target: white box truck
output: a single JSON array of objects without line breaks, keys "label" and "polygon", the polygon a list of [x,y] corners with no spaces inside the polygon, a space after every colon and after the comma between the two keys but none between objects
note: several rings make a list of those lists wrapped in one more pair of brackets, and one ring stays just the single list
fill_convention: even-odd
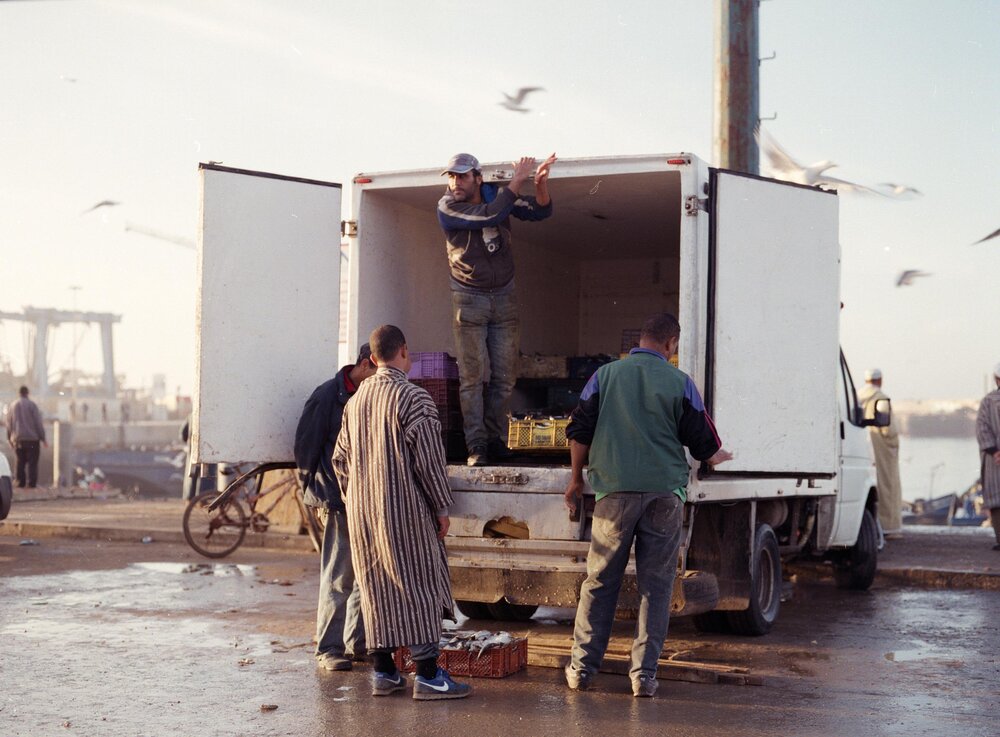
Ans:
[{"label": "white box truck", "polygon": [[[692,462],[684,533],[672,606],[675,615],[695,615],[698,627],[761,635],[770,629],[779,611],[782,560],[801,555],[829,560],[842,586],[867,589],[874,576],[879,539],[872,459],[850,371],[839,347],[839,289],[838,196],[828,191],[712,168],[691,154],[561,159],[551,172],[552,218],[513,230],[522,353],[572,356],[619,352],[623,331],[639,327],[649,314],[668,309],[680,320],[679,368],[694,378],[733,460],[715,469]],[[435,209],[445,185],[438,168],[355,176],[349,216],[341,219],[341,185],[203,164],[197,358],[193,446],[200,463],[291,461],[295,425],[304,399],[337,369],[341,234],[349,238],[347,352],[352,357],[371,329],[384,322],[401,326],[412,350],[453,352],[447,261]],[[567,456],[474,468],[448,465],[455,501],[447,544],[454,593],[462,611],[475,617],[526,618],[539,606],[575,606],[586,566],[589,514],[571,520],[561,498],[570,472]],[[484,179],[501,183],[512,175],[510,164],[484,165]],[[618,606],[637,607],[633,577],[627,579]],[[888,422],[887,405],[874,422]]]}]

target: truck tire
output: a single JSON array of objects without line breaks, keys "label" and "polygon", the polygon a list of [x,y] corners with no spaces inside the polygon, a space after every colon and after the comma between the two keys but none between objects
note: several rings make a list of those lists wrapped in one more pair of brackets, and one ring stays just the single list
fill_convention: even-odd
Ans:
[{"label": "truck tire", "polygon": [[854,590],[867,590],[873,582],[877,571],[878,535],[877,525],[871,512],[867,508],[864,512],[856,543],[846,552],[842,558],[834,562],[834,577],[838,588]]},{"label": "truck tire", "polygon": [[521,622],[530,620],[538,607],[534,605],[523,605],[513,604],[502,598],[500,601],[487,605],[490,614],[493,619],[504,621],[517,621]]},{"label": "truck tire", "polygon": [[467,600],[455,600],[456,607],[462,614],[470,619],[483,620],[487,620],[492,618],[487,603]]},{"label": "truck tire", "polygon": [[759,636],[769,632],[777,618],[780,607],[780,600],[782,585],[781,562],[777,538],[770,525],[762,524],[757,527],[754,537],[751,568],[750,604],[746,610],[728,612],[729,623],[734,633],[742,635]]},{"label": "truck tire", "polygon": [[12,479],[8,476],[0,476],[0,520],[5,519],[8,515],[11,508],[13,496]]}]

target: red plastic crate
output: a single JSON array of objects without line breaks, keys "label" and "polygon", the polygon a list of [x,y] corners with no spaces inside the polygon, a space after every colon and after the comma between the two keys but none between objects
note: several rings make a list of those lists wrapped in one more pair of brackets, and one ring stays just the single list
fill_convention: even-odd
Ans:
[{"label": "red plastic crate", "polygon": [[460,384],[458,379],[440,379],[425,378],[421,379],[411,379],[411,382],[423,388],[430,394],[433,401],[439,408],[444,407],[448,409],[455,408],[460,409],[460,401],[459,394]]},{"label": "red plastic crate", "polygon": [[455,358],[444,352],[415,352],[410,354],[412,362],[412,367],[407,377],[411,379],[459,379],[457,362]]},{"label": "red plastic crate", "polygon": [[[523,670],[527,664],[527,638],[517,638],[510,644],[485,650],[480,654],[467,650],[441,649],[438,659],[438,666],[448,671],[451,675],[472,677],[501,678]],[[394,660],[398,670],[413,673],[415,666],[408,648],[402,647],[395,651]]]}]

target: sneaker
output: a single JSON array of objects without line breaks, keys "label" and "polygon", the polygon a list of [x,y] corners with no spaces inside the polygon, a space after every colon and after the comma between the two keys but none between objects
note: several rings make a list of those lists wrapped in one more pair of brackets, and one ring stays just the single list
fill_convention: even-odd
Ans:
[{"label": "sneaker", "polygon": [[318,658],[318,665],[323,668],[330,671],[348,671],[352,670],[352,661],[347,657],[330,654],[324,654]]},{"label": "sneaker", "polygon": [[580,670],[571,664],[568,664],[565,669],[566,682],[570,689],[582,691],[588,690],[591,685],[592,675],[589,671],[584,670]]},{"label": "sneaker", "polygon": [[427,679],[419,675],[414,678],[413,699],[418,700],[428,700],[455,699],[467,697],[472,691],[471,686],[453,681],[446,670],[438,668],[436,675],[433,679]]},{"label": "sneaker", "polygon": [[471,449],[469,452],[467,460],[467,465],[471,467],[487,465],[488,456],[486,448],[477,446]]},{"label": "sneaker", "polygon": [[383,672],[375,671],[373,675],[373,683],[372,696],[385,696],[405,689],[407,684],[405,676],[399,671],[391,675]]},{"label": "sneaker", "polygon": [[1000,543],[998,543],[993,546],[992,550],[996,551],[1000,551]]},{"label": "sneaker", "polygon": [[636,697],[652,697],[655,693],[658,687],[658,682],[655,677],[642,674],[632,681],[633,695]]}]

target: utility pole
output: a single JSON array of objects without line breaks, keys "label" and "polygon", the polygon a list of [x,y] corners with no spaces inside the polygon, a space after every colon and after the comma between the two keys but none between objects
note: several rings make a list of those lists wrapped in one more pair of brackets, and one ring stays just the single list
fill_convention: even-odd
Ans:
[{"label": "utility pole", "polygon": [[715,46],[714,123],[713,152],[716,166],[755,175],[759,173],[759,150],[754,135],[759,119],[759,33],[758,14],[759,0],[715,0],[715,19],[716,23]]}]

